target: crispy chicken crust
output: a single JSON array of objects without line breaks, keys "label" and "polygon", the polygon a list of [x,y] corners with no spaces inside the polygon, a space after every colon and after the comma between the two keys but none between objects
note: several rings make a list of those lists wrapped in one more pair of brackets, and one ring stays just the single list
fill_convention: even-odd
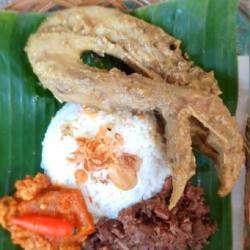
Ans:
[{"label": "crispy chicken crust", "polygon": [[6,196],[0,199],[0,225],[11,233],[11,238],[14,244],[19,244],[24,250],[56,250],[60,249],[67,250],[80,250],[81,244],[85,241],[87,236],[82,234],[80,231],[68,238],[62,238],[45,237],[17,225],[13,223],[13,219],[16,217],[29,214],[61,216],[67,218],[69,222],[82,223],[83,226],[82,219],[84,222],[84,217],[82,213],[82,196],[79,190],[75,190],[53,185],[52,184],[48,176],[39,173],[34,177],[28,176],[23,180],[17,181],[15,186],[17,190],[14,196]]},{"label": "crispy chicken crust", "polygon": [[[214,94],[219,94],[220,91],[215,78],[213,72],[204,72],[200,67],[194,66],[192,61],[187,60],[180,49],[181,42],[168,34],[158,27],[114,9],[93,6],[91,7],[75,8],[59,12],[47,19],[39,29],[38,33],[50,36],[61,34],[66,47],[82,51],[94,51],[100,55],[109,54],[122,60],[138,72],[154,80],[162,80],[175,85],[188,86]],[[71,37],[75,35],[74,40],[67,38],[67,34]],[[62,50],[59,46],[58,51]],[[75,44],[71,46],[72,41]]]},{"label": "crispy chicken crust", "polygon": [[[203,152],[212,157],[216,162],[220,182],[219,195],[224,196],[229,193],[238,179],[241,165],[244,159],[243,146],[243,140],[236,122],[217,95],[220,92],[212,73],[206,73],[182,57],[182,53],[179,48],[180,42],[156,27],[118,11],[99,7],[84,7],[61,11],[47,18],[36,33],[30,37],[26,49],[30,61],[34,71],[39,78],[43,86],[51,91],[58,100],[78,103],[88,106],[111,110],[123,109],[140,112],[157,110],[166,121],[165,134],[167,140],[166,147],[167,158],[172,170],[173,182],[173,191],[170,203],[170,209],[175,206],[182,194],[187,181],[195,174],[195,160],[192,150],[192,138],[195,145]],[[118,57],[134,68],[138,73],[127,75],[117,69],[106,71],[91,67],[82,63],[80,59],[81,52],[91,50],[101,55],[106,53]]]},{"label": "crispy chicken crust", "polygon": [[41,191],[41,186],[45,189],[50,187],[51,185],[49,178],[47,176],[40,174],[36,174],[38,175],[34,178],[27,176],[25,180],[17,181],[16,186],[17,190],[14,197],[10,196],[6,196],[0,199],[0,224],[6,229],[11,232],[11,238],[14,244],[18,244],[23,248],[27,250],[41,249],[48,250],[53,250],[52,244],[46,240],[42,237],[29,231],[19,227],[15,225],[11,222],[13,217],[17,216],[19,214],[18,207],[22,199],[29,200],[33,198]]}]

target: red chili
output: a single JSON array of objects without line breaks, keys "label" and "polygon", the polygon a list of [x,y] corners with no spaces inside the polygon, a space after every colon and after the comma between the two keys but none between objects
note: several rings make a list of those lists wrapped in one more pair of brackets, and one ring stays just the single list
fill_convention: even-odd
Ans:
[{"label": "red chili", "polygon": [[69,237],[73,235],[75,229],[73,225],[65,219],[54,217],[49,216],[29,215],[24,215],[17,217],[13,218],[12,222],[16,225],[17,225],[33,232],[44,236],[59,237]]}]

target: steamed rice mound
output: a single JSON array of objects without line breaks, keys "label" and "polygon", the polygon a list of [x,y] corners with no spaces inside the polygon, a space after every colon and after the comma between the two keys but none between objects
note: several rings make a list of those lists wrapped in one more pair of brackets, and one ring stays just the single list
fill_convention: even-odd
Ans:
[{"label": "steamed rice mound", "polygon": [[[127,112],[115,113],[110,113],[102,111],[96,111],[85,108],[77,104],[72,104],[68,103],[60,110],[52,120],[48,128],[43,142],[42,161],[41,165],[47,175],[56,183],[80,188],[82,192],[90,212],[96,219],[103,216],[111,218],[116,218],[120,210],[143,200],[150,198],[162,189],[165,178],[171,174],[166,161],[164,144],[162,138],[157,129],[157,123],[153,115],[147,114],[135,115]],[[92,142],[102,128],[107,128],[106,132],[111,139],[118,134],[122,139],[122,144],[117,147],[117,151],[124,152],[135,156],[140,159],[137,172],[137,182],[135,186],[128,190],[123,190],[116,185],[110,180],[107,168],[96,169],[95,171],[86,171],[86,179],[80,183],[76,178],[76,170],[83,170],[83,162],[75,162],[71,160],[74,152],[79,151],[79,145],[78,138],[84,138]]]}]

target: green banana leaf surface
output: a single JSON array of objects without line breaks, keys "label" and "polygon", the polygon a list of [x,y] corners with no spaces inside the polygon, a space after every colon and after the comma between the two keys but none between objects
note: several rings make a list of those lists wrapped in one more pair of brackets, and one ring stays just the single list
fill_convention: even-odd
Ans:
[{"label": "green banana leaf surface", "polygon": [[[27,175],[33,175],[40,171],[41,151],[41,143],[48,124],[55,113],[61,106],[49,92],[41,87],[37,78],[33,73],[24,50],[25,45],[30,34],[34,33],[47,14],[26,13],[22,14],[0,11],[0,196],[13,193],[15,181],[23,178]],[[165,31],[182,40],[182,48],[196,64],[201,66],[206,70],[213,70],[223,92],[222,99],[233,114],[236,110],[237,102],[237,72],[236,49],[236,24],[237,0],[173,0],[158,5],[154,5],[134,10],[132,14],[151,23],[162,27]],[[232,235],[231,202],[230,195],[222,199],[217,196],[218,181],[214,167],[211,161],[197,152],[197,173],[192,180],[195,184],[204,188],[206,201],[211,208],[211,218],[217,221],[218,225],[217,231],[210,239],[210,244],[203,249],[216,250],[232,250]],[[93,53],[86,53],[81,57],[84,62],[97,67],[108,68],[117,67],[127,71],[131,70],[121,62],[109,56],[102,58],[98,57]],[[7,232],[0,228],[0,250],[20,249],[13,245]]]}]

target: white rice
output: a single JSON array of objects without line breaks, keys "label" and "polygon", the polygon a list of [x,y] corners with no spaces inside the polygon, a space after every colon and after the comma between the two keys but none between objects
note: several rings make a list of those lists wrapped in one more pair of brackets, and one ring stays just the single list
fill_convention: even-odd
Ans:
[{"label": "white rice", "polygon": [[[98,111],[94,116],[85,112],[81,106],[76,104],[66,104],[56,115],[52,120],[48,128],[43,142],[42,161],[41,166],[54,182],[72,187],[76,187],[80,188],[83,194],[89,210],[95,218],[102,216],[106,216],[110,218],[115,218],[120,210],[140,201],[151,197],[156,193],[160,191],[166,177],[170,175],[170,171],[165,158],[164,147],[161,137],[156,130],[156,122],[153,116],[146,114],[144,119],[127,112],[119,113],[107,113],[103,111]],[[78,146],[75,138],[80,137],[94,138],[98,130],[104,125],[112,127],[112,133],[116,132],[121,134],[124,139],[124,144],[122,147],[123,152],[137,155],[142,161],[139,168],[137,185],[132,190],[124,191],[116,187],[112,182],[104,183],[97,181],[95,177],[99,178],[107,176],[107,170],[97,171],[90,175],[87,181],[79,187],[76,183],[74,173],[76,169],[81,168],[80,166],[69,162],[67,158],[76,150]],[[71,130],[72,134],[66,135],[63,130],[66,126]]]}]

